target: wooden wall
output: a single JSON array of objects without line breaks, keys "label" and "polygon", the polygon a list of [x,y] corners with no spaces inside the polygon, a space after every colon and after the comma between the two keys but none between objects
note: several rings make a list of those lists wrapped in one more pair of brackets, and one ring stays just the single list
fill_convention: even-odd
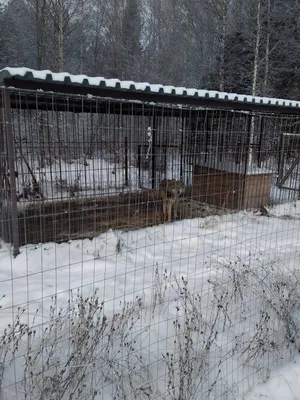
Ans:
[{"label": "wooden wall", "polygon": [[[74,199],[57,202],[42,202],[28,205],[24,209],[19,211],[18,221],[19,225],[20,242],[20,246],[30,243],[34,244],[44,242],[42,243],[53,241],[57,242],[80,238],[91,238],[105,232],[110,229],[131,230],[158,224],[162,222],[163,218],[161,201],[158,192],[154,190],[147,190],[138,192],[116,195],[112,196]],[[6,242],[11,242],[11,227],[6,223],[6,234],[3,238]]]},{"label": "wooden wall", "polygon": [[229,172],[201,166],[195,166],[194,169],[192,184],[192,199],[212,205],[217,207],[226,208],[234,210],[245,209],[259,209],[269,202],[271,185],[271,175],[265,174],[246,175],[238,173]]}]

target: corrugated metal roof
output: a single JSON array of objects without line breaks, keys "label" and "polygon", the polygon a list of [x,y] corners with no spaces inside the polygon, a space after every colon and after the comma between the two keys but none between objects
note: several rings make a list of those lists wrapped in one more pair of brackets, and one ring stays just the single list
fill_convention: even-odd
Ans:
[{"label": "corrugated metal roof", "polygon": [[238,94],[181,87],[169,86],[144,82],[123,81],[116,79],[106,79],[102,77],[89,77],[85,75],[74,75],[67,73],[54,73],[49,70],[38,71],[26,68],[7,68],[0,70],[0,86],[6,86],[6,80],[8,79],[37,82],[44,82],[61,85],[67,85],[75,87],[95,88],[115,90],[126,92],[131,92],[155,94],[163,96],[178,96],[181,98],[208,99],[217,101],[250,104],[274,106],[278,107],[299,108],[300,102],[282,99],[252,96]]}]

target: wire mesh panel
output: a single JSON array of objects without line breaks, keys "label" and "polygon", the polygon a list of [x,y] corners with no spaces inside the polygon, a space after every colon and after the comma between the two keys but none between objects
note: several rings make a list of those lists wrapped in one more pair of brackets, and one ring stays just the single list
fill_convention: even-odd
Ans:
[{"label": "wire mesh panel", "polygon": [[265,381],[288,361],[297,361],[300,287],[298,264],[300,237],[298,186],[298,116],[207,107],[180,106],[26,90],[0,89],[0,190],[1,240],[0,244],[1,318],[0,371],[1,399],[154,399],[177,400],[200,399],[245,399],[255,385]]}]

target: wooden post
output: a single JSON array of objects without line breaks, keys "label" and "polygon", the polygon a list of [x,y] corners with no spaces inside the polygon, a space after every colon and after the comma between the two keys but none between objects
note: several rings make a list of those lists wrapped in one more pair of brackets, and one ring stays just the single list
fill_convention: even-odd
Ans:
[{"label": "wooden post", "polygon": [[17,200],[17,196],[15,170],[15,166],[14,147],[13,143],[14,141],[12,127],[11,103],[9,90],[6,87],[4,90],[4,102],[6,137],[8,157],[8,162],[10,177],[10,189],[11,213],[12,235],[12,240],[14,248],[13,254],[15,258],[20,253],[19,248],[19,239],[20,241],[19,232],[18,217]]}]

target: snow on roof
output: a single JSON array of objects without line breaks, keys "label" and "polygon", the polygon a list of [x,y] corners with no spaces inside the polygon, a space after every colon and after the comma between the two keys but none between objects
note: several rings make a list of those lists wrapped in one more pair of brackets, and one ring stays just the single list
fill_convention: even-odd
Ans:
[{"label": "snow on roof", "polygon": [[228,162],[223,162],[216,160],[210,160],[206,162],[200,159],[198,159],[196,163],[197,166],[215,169],[216,170],[224,171],[232,173],[251,175],[268,175],[274,173],[274,171],[270,169],[265,168],[261,168],[255,165],[249,166],[244,163],[240,164],[237,164],[233,162],[227,161]]},{"label": "snow on roof", "polygon": [[250,103],[255,104],[299,108],[300,102],[284,99],[261,97],[214,91],[204,90],[199,90],[194,88],[190,88],[170,86],[166,86],[159,84],[151,84],[147,82],[122,81],[118,79],[106,79],[102,77],[89,77],[85,75],[72,75],[66,72],[58,73],[54,73],[49,70],[43,70],[39,71],[27,68],[7,68],[0,70],[0,86],[5,86],[5,79],[12,78],[18,80],[23,80],[39,82],[50,82],[59,84],[63,84],[75,86],[82,86],[94,88],[103,88],[120,90],[125,91],[133,91],[164,95],[169,95],[207,99],[222,100],[243,103]]}]

